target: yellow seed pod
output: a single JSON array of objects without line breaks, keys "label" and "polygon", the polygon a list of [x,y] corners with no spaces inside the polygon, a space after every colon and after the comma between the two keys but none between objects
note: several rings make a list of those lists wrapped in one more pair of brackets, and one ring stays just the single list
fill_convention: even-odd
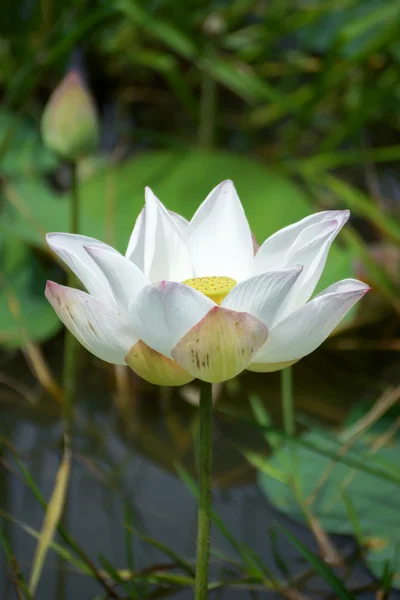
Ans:
[{"label": "yellow seed pod", "polygon": [[238,283],[233,279],[228,277],[211,276],[209,277],[202,277],[185,280],[183,283],[193,288],[202,293],[219,305],[227,295]]}]

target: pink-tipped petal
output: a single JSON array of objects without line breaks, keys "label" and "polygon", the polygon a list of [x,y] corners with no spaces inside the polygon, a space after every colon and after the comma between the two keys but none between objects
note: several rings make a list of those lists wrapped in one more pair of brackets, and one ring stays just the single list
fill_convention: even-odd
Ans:
[{"label": "pink-tipped petal", "polygon": [[[302,307],[293,312],[270,330],[268,343],[259,350],[251,362],[259,365],[264,363],[268,372],[270,363],[278,363],[296,361],[306,356],[318,348],[333,331],[342,319],[358,300],[366,294],[370,288],[364,283],[354,280],[345,280],[329,288]],[[257,370],[262,370],[258,366]]]},{"label": "pink-tipped petal", "polygon": [[131,325],[117,312],[104,303],[81,291],[62,286],[48,280],[45,294],[60,319],[64,324],[85,348],[100,359],[113,364],[124,365],[126,353],[138,339]]},{"label": "pink-tipped petal", "polygon": [[153,349],[167,356],[171,357],[171,350],[182,336],[194,325],[200,321],[215,304],[206,296],[186,285],[174,282],[161,281],[161,283],[148,285],[140,292],[132,306],[131,314],[133,325],[140,339]]},{"label": "pink-tipped petal", "polygon": [[252,231],[253,250],[255,256],[256,255],[260,247],[260,245],[257,240],[255,235]]},{"label": "pink-tipped petal", "polygon": [[130,350],[125,358],[126,362],[131,369],[142,378],[150,383],[157,385],[170,386],[179,386],[188,383],[195,378],[188,373],[174,360],[154,350],[148,346],[140,339]]},{"label": "pink-tipped petal", "polygon": [[181,338],[171,352],[173,358],[180,364],[182,368],[193,376],[205,381],[216,383],[231,379],[244,370],[258,350],[265,342],[268,336],[268,328],[256,318],[246,313],[233,311],[216,306],[209,311],[206,316]]},{"label": "pink-tipped petal", "polygon": [[314,297],[316,298],[328,295],[333,293],[337,294],[344,293],[360,293],[362,292],[367,293],[371,288],[365,283],[353,278],[346,278],[348,279],[341,280],[331,285],[316,296]]}]

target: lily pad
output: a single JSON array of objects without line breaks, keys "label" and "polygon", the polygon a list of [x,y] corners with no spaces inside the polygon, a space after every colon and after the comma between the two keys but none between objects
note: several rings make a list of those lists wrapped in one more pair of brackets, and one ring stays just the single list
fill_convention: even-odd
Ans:
[{"label": "lily pad", "polygon": [[[382,575],[385,562],[389,560],[391,568],[396,571],[395,584],[400,585],[400,559],[397,555],[396,548],[400,543],[400,486],[388,477],[387,479],[353,468],[339,460],[317,493],[312,506],[313,512],[328,533],[351,535],[355,533],[343,496],[350,500],[355,513],[363,543],[366,548],[365,560],[372,572],[378,577]],[[303,446],[297,445],[296,450],[296,475],[301,495],[305,499],[313,495],[320,479],[332,462],[330,458]],[[284,482],[260,472],[258,476],[259,485],[272,504],[278,509],[299,522],[303,522],[303,514],[289,486]],[[397,439],[392,446],[383,448],[371,456],[368,446],[360,443],[353,449],[362,460],[368,461],[369,466],[377,463],[384,464],[393,470],[397,469],[400,444]],[[266,460],[272,471],[277,468],[286,479],[290,476],[290,448],[284,444],[271,459]],[[303,439],[324,451],[336,454],[338,447],[334,440],[320,433],[314,432],[305,434]]]},{"label": "lily pad", "polygon": [[44,288],[47,277],[45,272],[28,247],[14,240],[3,239],[1,245],[0,292],[0,343],[9,347],[19,347],[24,346],[27,340],[39,342],[47,339],[55,334],[60,328],[61,324],[56,314],[44,296]]},{"label": "lily pad", "polygon": [[13,115],[5,109],[3,107],[0,111],[0,169],[3,175],[20,177],[29,174],[48,172],[55,168],[57,164],[57,159],[43,144],[35,125],[28,120]]}]

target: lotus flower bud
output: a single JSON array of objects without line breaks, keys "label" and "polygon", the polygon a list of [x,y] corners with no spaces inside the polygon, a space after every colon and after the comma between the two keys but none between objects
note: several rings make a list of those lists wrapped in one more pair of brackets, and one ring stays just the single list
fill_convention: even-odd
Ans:
[{"label": "lotus flower bud", "polygon": [[97,148],[99,137],[99,126],[96,108],[92,97],[79,74],[71,70],[52,93],[45,108],[42,118],[41,127],[42,135],[45,145],[65,159],[76,160],[92,153]]}]

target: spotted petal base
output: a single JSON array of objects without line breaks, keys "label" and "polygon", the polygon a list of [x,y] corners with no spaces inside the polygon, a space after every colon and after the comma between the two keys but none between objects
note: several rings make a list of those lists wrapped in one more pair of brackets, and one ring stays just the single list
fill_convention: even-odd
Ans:
[{"label": "spotted petal base", "polygon": [[140,340],[129,351],[125,359],[129,367],[141,377],[150,383],[157,385],[170,386],[179,386],[188,383],[195,378],[187,372],[174,360],[154,350]]}]

